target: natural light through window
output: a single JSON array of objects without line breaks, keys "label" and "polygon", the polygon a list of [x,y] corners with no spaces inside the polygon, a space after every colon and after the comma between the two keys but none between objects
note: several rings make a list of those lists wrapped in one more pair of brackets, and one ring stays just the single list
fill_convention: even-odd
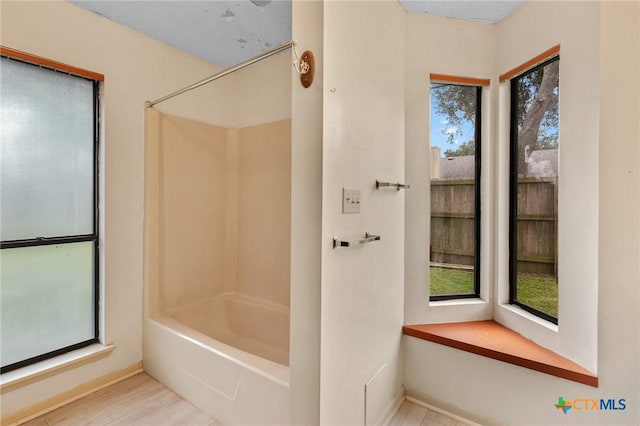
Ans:
[{"label": "natural light through window", "polygon": [[480,127],[481,87],[437,82],[431,82],[430,144],[429,151],[431,204],[429,257],[430,301],[471,297],[479,297],[479,229]]},{"label": "natural light through window", "polygon": [[98,334],[97,311],[98,303],[97,280],[98,275],[97,112],[98,81],[57,71],[2,56],[0,114],[1,139],[0,148],[0,249],[1,372],[6,372],[96,342]]},{"label": "natural light through window", "polygon": [[559,57],[554,57],[511,80],[511,124],[510,193],[510,302],[532,313],[557,324],[558,320],[558,191],[559,110],[558,106],[559,92]]}]

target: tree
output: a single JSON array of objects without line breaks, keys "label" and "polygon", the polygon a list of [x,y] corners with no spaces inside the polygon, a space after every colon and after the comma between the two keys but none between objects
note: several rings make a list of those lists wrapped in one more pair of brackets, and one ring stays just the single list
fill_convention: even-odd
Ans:
[{"label": "tree", "polygon": [[[559,61],[556,60],[518,77],[515,86],[517,91],[515,95],[517,103],[515,110],[518,128],[518,174],[527,175],[527,166],[525,154],[535,149],[555,148],[558,144],[558,117],[559,73]],[[460,127],[465,120],[475,125],[476,109],[476,93],[475,88],[459,85],[434,83],[431,92],[437,114],[444,116],[451,127]],[[446,150],[445,155],[455,154],[464,151],[464,144],[455,150]],[[447,141],[453,145],[456,134],[452,132],[447,134]]]},{"label": "tree", "polygon": [[558,105],[559,61],[556,60],[517,79],[516,84],[516,98],[518,103],[515,111],[518,123],[518,131],[517,140],[518,146],[517,153],[518,175],[527,175],[527,159],[525,155],[533,150],[539,142],[541,146],[557,145]]},{"label": "tree", "polygon": [[460,156],[475,155],[475,144],[473,140],[469,140],[468,142],[462,144],[456,149],[449,149],[444,152],[445,157],[455,157]]},{"label": "tree", "polygon": [[[446,117],[448,124],[454,128],[460,128],[464,122],[469,122],[475,126],[476,108],[476,91],[474,87],[448,84],[432,83],[431,94],[434,100],[437,114]],[[447,142],[453,144],[456,136],[455,132],[445,133],[447,137]]]}]

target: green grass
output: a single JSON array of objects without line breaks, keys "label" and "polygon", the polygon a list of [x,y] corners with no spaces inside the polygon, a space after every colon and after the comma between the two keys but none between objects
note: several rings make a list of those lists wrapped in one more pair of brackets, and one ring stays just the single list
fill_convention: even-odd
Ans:
[{"label": "green grass", "polygon": [[[556,277],[548,275],[521,273],[518,277],[517,289],[518,301],[554,317],[558,318],[558,287]],[[430,267],[430,294],[435,295],[466,294],[473,293],[473,271],[453,269],[434,267]]]},{"label": "green grass", "polygon": [[473,271],[456,269],[434,267],[430,267],[430,295],[437,295],[464,294],[474,293],[474,284]]},{"label": "green grass", "polygon": [[517,283],[517,293],[518,301],[556,318],[558,317],[558,291],[557,278],[549,275],[519,273]]}]

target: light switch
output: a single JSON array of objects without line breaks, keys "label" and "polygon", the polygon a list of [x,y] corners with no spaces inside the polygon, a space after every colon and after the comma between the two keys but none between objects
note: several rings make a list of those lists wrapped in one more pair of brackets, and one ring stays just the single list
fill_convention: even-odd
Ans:
[{"label": "light switch", "polygon": [[343,188],[343,194],[342,213],[347,214],[360,213],[360,190]]}]

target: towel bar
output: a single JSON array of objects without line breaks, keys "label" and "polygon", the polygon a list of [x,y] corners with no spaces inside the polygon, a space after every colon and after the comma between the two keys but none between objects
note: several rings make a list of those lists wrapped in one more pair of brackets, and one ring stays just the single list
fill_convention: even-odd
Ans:
[{"label": "towel bar", "polygon": [[398,183],[383,182],[376,180],[376,189],[378,189],[382,187],[395,187],[398,192],[401,189],[406,189],[410,188],[410,185]]},{"label": "towel bar", "polygon": [[366,232],[364,238],[359,240],[345,241],[341,240],[336,237],[333,238],[333,248],[340,247],[350,247],[375,241],[380,241],[381,237],[377,235],[373,235]]}]

